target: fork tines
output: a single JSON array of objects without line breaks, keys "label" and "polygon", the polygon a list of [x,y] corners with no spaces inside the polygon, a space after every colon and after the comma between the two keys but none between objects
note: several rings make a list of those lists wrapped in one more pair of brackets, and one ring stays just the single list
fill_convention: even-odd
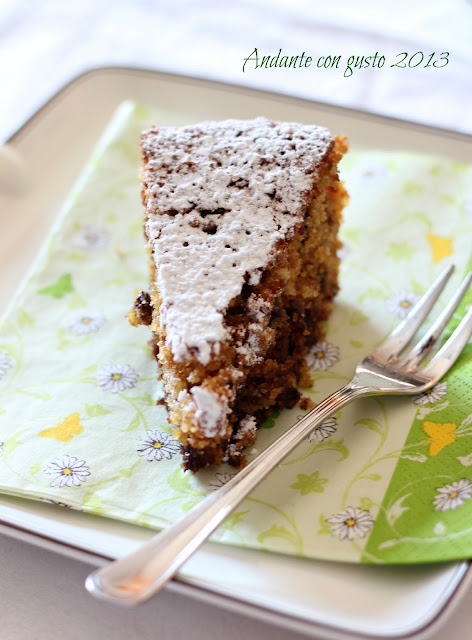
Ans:
[{"label": "fork tines", "polygon": [[[431,287],[412,309],[408,315],[376,350],[375,355],[380,358],[385,359],[390,363],[396,360],[401,351],[407,346],[426,318],[443,290],[453,272],[454,267],[450,266],[443,271]],[[472,271],[465,278],[460,287],[442,312],[424,336],[405,357],[396,363],[397,368],[407,371],[413,371],[427,355],[443,332],[458,306],[466,294],[472,281]],[[467,343],[472,333],[472,306],[455,331],[422,372],[426,375],[439,380],[453,364]]]}]

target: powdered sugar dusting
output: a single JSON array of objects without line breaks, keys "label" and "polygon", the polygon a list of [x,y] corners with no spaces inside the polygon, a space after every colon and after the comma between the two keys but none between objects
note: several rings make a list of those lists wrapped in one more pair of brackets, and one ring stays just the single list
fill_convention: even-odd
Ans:
[{"label": "powdered sugar dusting", "polygon": [[236,433],[234,437],[236,441],[237,440],[248,439],[248,438],[255,439],[256,436],[257,424],[256,418],[253,416],[246,415],[240,422]]},{"label": "powdered sugar dusting", "polygon": [[327,130],[320,127],[290,123],[275,123],[259,117],[251,121],[230,120],[222,122],[209,122],[177,129],[169,128],[152,129],[143,134],[142,145],[145,161],[144,184],[147,189],[147,234],[154,250],[159,290],[162,298],[161,317],[167,332],[167,344],[178,361],[193,357],[206,365],[228,335],[223,319],[224,312],[231,300],[240,293],[244,283],[257,284],[264,268],[269,264],[278,241],[287,237],[302,219],[306,202],[313,187],[317,168],[330,149],[332,138]]},{"label": "powdered sugar dusting", "polygon": [[224,434],[226,426],[225,418],[228,411],[227,404],[224,398],[221,398],[213,392],[200,386],[193,386],[190,390],[196,405],[195,417],[199,424],[205,436],[209,438]]}]

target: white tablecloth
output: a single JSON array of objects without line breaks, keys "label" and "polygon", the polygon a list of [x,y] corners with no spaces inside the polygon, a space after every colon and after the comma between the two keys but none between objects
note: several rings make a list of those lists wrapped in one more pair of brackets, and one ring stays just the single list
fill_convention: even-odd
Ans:
[{"label": "white tablecloth", "polygon": [[[151,601],[134,609],[124,609],[95,600],[84,591],[83,583],[92,566],[4,537],[0,537],[0,561],[2,569],[0,576],[0,639],[5,640],[114,640],[302,640],[307,636],[254,619],[205,604],[189,598],[164,591]],[[472,603],[472,593],[464,598],[450,617],[432,634],[427,634],[427,640],[470,640],[470,614]],[[315,640],[326,640],[322,632]]]},{"label": "white tablecloth", "polygon": [[[16,128],[47,97],[73,76],[90,67],[117,64],[141,66],[201,76],[280,91],[472,133],[472,2],[465,0],[397,0],[393,2],[338,0],[327,1],[293,0],[164,0],[81,0],[77,3],[58,0],[1,0],[0,5],[0,139]],[[243,72],[243,64],[257,46],[259,55],[300,55],[304,53],[314,59],[308,69],[258,68],[250,61]],[[373,56],[376,52],[387,59],[382,68],[355,69],[350,77],[343,76],[350,56]],[[410,57],[420,50],[426,56],[423,64],[415,68],[389,66],[402,60],[396,56],[405,51]],[[342,56],[338,69],[317,69],[320,56]],[[431,66],[423,68],[433,52],[438,65],[442,52],[449,52],[449,63],[441,68]]]},{"label": "white tablecloth", "polygon": [[[465,0],[396,1],[391,3],[344,0],[316,2],[305,0],[236,0],[228,3],[215,0],[175,0],[163,2],[114,0],[69,2],[61,0],[0,0],[0,141],[7,138],[45,100],[72,77],[89,68],[105,65],[133,65],[200,76],[284,92],[465,132],[472,133],[472,3]],[[44,639],[54,637],[102,639],[157,638],[164,640],[221,638],[225,640],[248,638],[283,640],[288,637],[287,631],[166,592],[137,610],[121,610],[92,600],[81,586],[91,567],[1,536],[0,613],[0,637],[9,640]],[[257,47],[259,55],[308,55],[313,61],[308,69],[258,68],[249,60],[243,73],[243,62]],[[472,606],[472,593],[467,594],[458,610],[430,640],[469,638],[469,612]],[[382,68],[354,69],[350,77],[345,67],[350,56],[373,56],[376,52],[386,60]],[[423,52],[425,62],[417,67],[390,67],[404,51],[413,65],[421,58],[417,51]],[[342,56],[337,69],[316,68],[321,56]],[[448,65],[423,68],[433,52],[433,60],[445,59],[448,51]]]}]

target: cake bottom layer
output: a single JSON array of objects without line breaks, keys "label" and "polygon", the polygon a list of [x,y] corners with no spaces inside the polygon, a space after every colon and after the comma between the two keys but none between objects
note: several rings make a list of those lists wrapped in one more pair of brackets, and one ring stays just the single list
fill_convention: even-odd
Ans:
[{"label": "cake bottom layer", "polygon": [[[224,461],[238,468],[245,465],[246,460],[244,449],[253,445],[256,439],[256,429],[246,429],[246,416],[254,416],[254,426],[259,426],[275,409],[293,408],[301,398],[298,386],[311,386],[307,365],[303,356],[308,352],[310,346],[324,337],[321,321],[327,318],[331,309],[331,296],[322,296],[317,310],[318,322],[302,330],[300,321],[294,324],[292,317],[299,314],[292,309],[284,309],[276,315],[274,324],[278,324],[275,341],[266,359],[252,368],[244,383],[237,391],[233,407],[234,433],[226,443],[220,441],[208,442],[204,448],[195,448],[189,444],[182,447],[184,468],[195,471],[210,465],[217,465]],[[297,325],[297,332],[291,329]],[[180,435],[177,427],[176,436]]]}]

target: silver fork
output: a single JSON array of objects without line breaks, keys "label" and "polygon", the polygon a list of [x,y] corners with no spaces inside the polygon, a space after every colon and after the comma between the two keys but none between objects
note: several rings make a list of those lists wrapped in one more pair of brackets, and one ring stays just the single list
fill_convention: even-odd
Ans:
[{"label": "silver fork", "polygon": [[405,357],[400,356],[423,322],[445,286],[454,268],[448,267],[405,318],[380,346],[358,364],[352,381],[325,399],[220,488],[208,496],[182,519],[154,537],[136,551],[113,562],[89,575],[85,584],[90,593],[99,598],[126,604],[135,604],[145,601],[162,588],[186,561],[249,493],[320,423],[356,397],[366,395],[389,394],[418,394],[429,389],[441,379],[455,362],[472,334],[472,306],[453,334],[425,367],[418,367],[440,336],[471,283],[472,272],[467,276],[454,296],[430,329]]}]

